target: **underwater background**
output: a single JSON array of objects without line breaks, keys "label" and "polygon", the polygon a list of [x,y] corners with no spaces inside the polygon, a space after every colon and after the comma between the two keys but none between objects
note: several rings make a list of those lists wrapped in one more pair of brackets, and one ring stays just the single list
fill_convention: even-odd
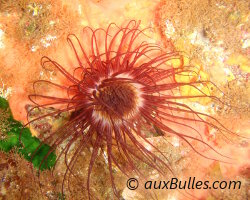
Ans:
[{"label": "underwater background", "polygon": [[[168,51],[177,51],[183,53],[185,59],[170,61],[173,67],[179,66],[180,62],[192,66],[195,73],[188,75],[188,80],[210,80],[216,87],[199,86],[200,91],[217,97],[221,102],[216,101],[212,98],[203,98],[181,99],[180,102],[193,108],[216,118],[222,124],[230,130],[244,137],[230,136],[226,139],[219,134],[211,127],[204,128],[197,127],[205,139],[222,153],[233,158],[232,164],[207,159],[196,154],[187,144],[177,137],[169,135],[163,140],[161,136],[156,134],[162,131],[154,129],[155,133],[145,131],[149,140],[166,155],[174,167],[175,174],[182,179],[193,177],[202,180],[241,180],[241,189],[193,190],[187,191],[192,195],[189,199],[204,199],[208,200],[223,199],[241,200],[249,198],[250,194],[249,180],[250,176],[250,150],[249,146],[250,120],[250,93],[249,82],[250,64],[249,60],[250,48],[250,16],[249,11],[250,3],[246,0],[153,0],[67,0],[0,0],[0,199],[86,199],[85,195],[86,191],[82,190],[83,183],[73,178],[67,181],[71,189],[63,194],[61,188],[64,181],[64,173],[67,169],[64,163],[64,155],[57,161],[61,146],[46,156],[50,149],[50,143],[41,143],[47,135],[62,126],[70,117],[70,113],[62,113],[58,116],[49,116],[31,124],[23,129],[23,125],[39,116],[48,114],[57,108],[43,109],[32,109],[32,104],[27,95],[34,93],[33,83],[37,80],[57,80],[57,70],[41,68],[41,56],[47,56],[57,60],[62,64],[68,65],[69,60],[73,53],[69,53],[67,38],[68,34],[80,35],[83,28],[88,26],[94,29],[101,28],[106,29],[111,22],[121,26],[131,20],[140,21],[140,29],[148,28],[144,32],[149,36],[149,40],[164,47]],[[176,190],[159,190],[150,195],[142,187],[135,190],[129,190],[126,185],[127,178],[119,169],[115,167],[114,174],[121,199],[131,200],[150,199],[171,200],[186,199],[185,194]],[[97,199],[117,199],[113,194],[105,152],[100,152],[91,176],[91,181],[94,186],[93,193]],[[86,178],[92,149],[82,151],[77,161],[75,169],[80,178]],[[162,179],[154,170],[150,170],[142,164],[138,166],[149,179]],[[198,95],[196,90],[187,85],[180,88],[179,93],[183,96]],[[175,76],[176,81],[188,81],[180,76]],[[46,91],[48,87],[43,85],[38,89]],[[164,179],[169,179],[174,176],[169,173]],[[203,152],[210,153],[210,149],[202,149]],[[70,65],[75,66],[74,61]],[[200,146],[194,142],[193,145]]]}]

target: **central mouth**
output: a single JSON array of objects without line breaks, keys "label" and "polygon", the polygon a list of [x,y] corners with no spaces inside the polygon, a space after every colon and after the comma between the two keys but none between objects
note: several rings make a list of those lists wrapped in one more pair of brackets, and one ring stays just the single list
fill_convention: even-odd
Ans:
[{"label": "central mouth", "polygon": [[137,113],[140,102],[140,96],[138,88],[135,84],[129,82],[116,80],[114,81],[103,81],[97,88],[95,95],[98,101],[98,105],[96,105],[94,111],[96,116],[96,114],[100,117],[107,120],[128,119],[132,117]]}]

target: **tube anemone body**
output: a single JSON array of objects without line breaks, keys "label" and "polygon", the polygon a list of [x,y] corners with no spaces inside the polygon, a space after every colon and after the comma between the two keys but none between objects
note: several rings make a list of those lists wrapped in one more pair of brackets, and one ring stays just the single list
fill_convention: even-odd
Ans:
[{"label": "tube anemone body", "polygon": [[[44,83],[51,88],[52,94],[36,92],[28,97],[37,106],[33,108],[59,107],[58,111],[41,116],[31,122],[67,111],[71,113],[70,119],[63,127],[49,135],[44,141],[52,143],[51,153],[57,147],[67,141],[60,155],[65,154],[67,169],[65,176],[69,173],[73,173],[74,164],[83,149],[88,147],[89,143],[92,147],[92,153],[89,161],[88,174],[86,182],[86,188],[90,199],[90,180],[92,169],[100,149],[106,151],[109,171],[113,190],[115,195],[119,197],[114,181],[112,170],[114,165],[127,176],[129,172],[128,168],[140,175],[140,171],[136,165],[138,161],[142,162],[155,169],[161,174],[165,174],[167,170],[172,171],[171,166],[162,152],[147,140],[143,130],[149,125],[156,128],[163,135],[174,135],[185,141],[198,153],[191,144],[189,140],[196,140],[209,148],[213,149],[209,144],[203,141],[201,133],[196,128],[194,124],[200,124],[217,128],[222,132],[225,128],[213,118],[214,124],[204,121],[202,117],[208,116],[192,109],[188,106],[177,101],[181,99],[196,98],[213,98],[201,92],[198,87],[201,83],[207,85],[207,81],[200,81],[184,83],[175,81],[175,75],[181,76],[187,72],[192,72],[191,68],[183,65],[183,56],[177,51],[166,51],[157,44],[146,42],[151,39],[145,35],[143,30],[139,30],[139,23],[131,21],[125,26],[119,27],[111,23],[106,30],[102,29],[93,30],[88,27],[83,30],[83,37],[79,38],[72,34],[67,37],[68,41],[71,46],[78,64],[72,73],[68,71],[57,62],[47,57],[42,57],[42,66],[46,68],[52,65],[58,72],[63,77],[64,81],[57,82],[41,80],[34,83],[34,89],[39,83]],[[192,87],[201,93],[197,96],[182,96],[178,95],[179,88],[186,85]],[[67,154],[74,142],[78,145],[74,154],[68,161]],[[175,68],[168,62],[173,59],[181,60],[180,66]],[[127,162],[126,167],[119,163],[117,155]],[[144,144],[149,145],[158,155],[147,149]]]}]

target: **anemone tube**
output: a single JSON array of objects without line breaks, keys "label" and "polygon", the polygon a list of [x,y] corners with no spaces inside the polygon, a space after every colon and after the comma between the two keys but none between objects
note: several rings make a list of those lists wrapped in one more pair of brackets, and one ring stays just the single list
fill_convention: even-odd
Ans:
[{"label": "anemone tube", "polygon": [[[183,62],[183,55],[177,51],[167,51],[159,45],[147,42],[148,37],[145,33],[146,29],[140,30],[138,21],[131,21],[126,25],[120,28],[115,24],[110,24],[106,30],[100,28],[95,30],[88,27],[83,29],[84,37],[80,38],[73,34],[68,35],[67,39],[73,51],[79,66],[74,68],[72,74],[57,62],[47,57],[41,58],[41,64],[45,69],[52,66],[64,77],[65,81],[55,82],[48,80],[39,80],[34,83],[34,90],[40,84],[45,84],[55,91],[61,91],[49,95],[40,91],[28,96],[34,104],[34,108],[59,107],[59,110],[39,117],[28,122],[27,126],[36,120],[64,112],[72,112],[69,121],[56,131],[47,136],[43,142],[50,142],[52,147],[44,159],[60,145],[67,141],[59,155],[57,161],[64,153],[67,169],[64,175],[64,181],[69,173],[75,177],[74,170],[75,164],[82,150],[89,147],[88,143],[92,148],[92,153],[89,162],[86,186],[89,198],[91,198],[90,187],[90,178],[93,166],[96,160],[99,150],[106,151],[107,155],[107,162],[114,195],[119,196],[117,191],[112,170],[115,166],[128,177],[131,170],[143,177],[136,164],[138,161],[142,162],[155,169],[162,175],[168,171],[174,173],[168,160],[164,153],[148,140],[143,131],[144,127],[150,125],[157,128],[164,135],[174,135],[189,144],[192,149],[199,154],[210,159],[214,159],[204,155],[194,148],[190,141],[195,140],[219,153],[212,146],[204,141],[202,136],[192,123],[203,124],[215,128],[221,133],[229,131],[213,117],[194,110],[178,100],[196,98],[216,98],[216,97],[202,92],[199,88],[201,84],[207,87],[208,81],[176,82],[175,75],[184,76],[189,73],[195,73],[190,66],[185,66]],[[178,96],[179,88],[186,85],[200,92],[198,96]],[[68,153],[73,144],[78,145],[73,155],[68,159]],[[169,61],[176,59],[181,61],[180,67],[173,67]],[[118,158],[126,161],[126,167],[117,162]],[[149,145],[157,154],[146,148],[145,144]],[[210,118],[210,122],[204,121],[204,117]],[[185,132],[178,131],[177,126],[182,128]],[[61,189],[64,190],[64,182]],[[118,154],[113,151],[118,150]],[[188,134],[191,131],[193,135]]]}]

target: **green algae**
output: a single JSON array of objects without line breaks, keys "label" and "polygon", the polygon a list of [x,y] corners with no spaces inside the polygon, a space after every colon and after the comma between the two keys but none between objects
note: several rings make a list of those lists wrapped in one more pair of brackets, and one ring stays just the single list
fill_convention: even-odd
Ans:
[{"label": "green algae", "polygon": [[55,165],[56,160],[56,156],[54,152],[50,153],[51,146],[42,143],[39,139],[33,136],[28,128],[24,128],[22,124],[18,121],[14,119],[10,110],[8,102],[4,98],[0,97],[0,132],[2,136],[0,139],[0,150],[5,151],[3,152],[8,152],[15,148],[25,159],[32,163],[35,168],[42,170],[49,169]]}]

